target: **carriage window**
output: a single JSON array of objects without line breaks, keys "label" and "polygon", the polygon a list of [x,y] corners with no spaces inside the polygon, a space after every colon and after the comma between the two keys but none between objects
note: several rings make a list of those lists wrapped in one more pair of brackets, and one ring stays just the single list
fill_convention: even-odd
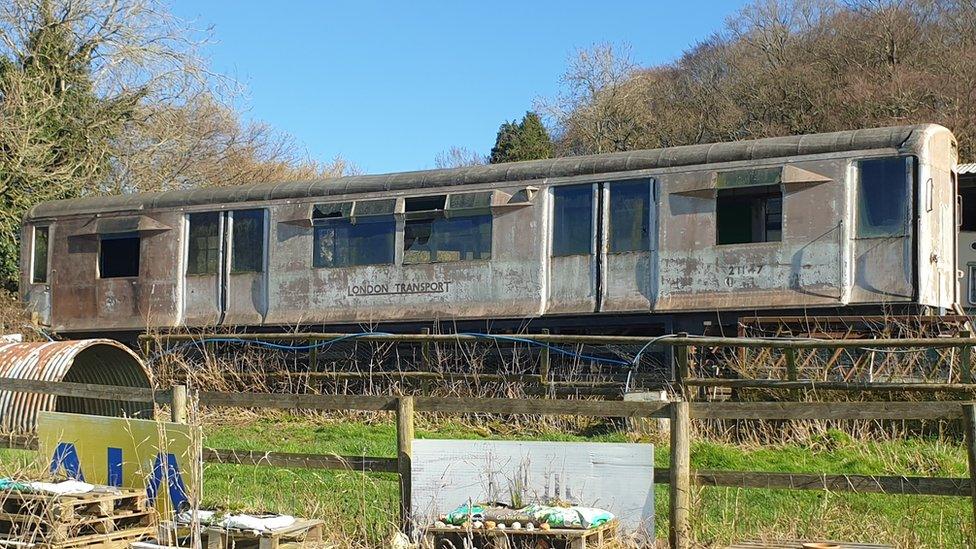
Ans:
[{"label": "carriage window", "polygon": [[140,236],[135,233],[126,233],[119,235],[105,235],[100,237],[99,258],[99,278],[139,277],[140,251]]},{"label": "carriage window", "polygon": [[42,227],[34,227],[33,232],[33,243],[32,247],[33,253],[32,270],[31,279],[32,283],[41,284],[47,283],[48,277],[48,257],[49,235],[49,227],[44,226]]},{"label": "carriage window", "polygon": [[976,187],[959,187],[959,193],[962,207],[960,225],[960,230],[968,232],[976,232]]},{"label": "carriage window", "polygon": [[905,157],[894,157],[859,161],[859,170],[857,204],[857,236],[863,238],[902,236],[907,232],[909,209],[909,171],[912,159]]},{"label": "carriage window", "polygon": [[492,217],[490,213],[467,215],[453,211],[450,217],[445,216],[446,195],[430,197],[406,198],[405,203],[405,213],[407,217],[404,229],[404,264],[416,264],[491,259]]},{"label": "carriage window", "polygon": [[592,253],[592,185],[573,185],[553,188],[553,215],[554,219],[552,252],[552,256],[588,255]]},{"label": "carriage window", "polygon": [[313,263],[316,268],[348,267],[362,265],[390,264],[394,263],[395,231],[395,222],[393,217],[385,217],[358,219],[354,225],[349,218],[340,218],[315,220],[313,243]]},{"label": "carriage window", "polygon": [[207,212],[205,213],[196,213],[188,215],[189,226],[188,231],[187,265],[186,273],[190,275],[216,275],[219,268],[220,241],[219,224],[220,212]]},{"label": "carriage window", "polygon": [[650,181],[639,181],[635,182],[618,182],[609,184],[609,253],[618,253],[636,251],[645,251],[649,249],[649,229]]},{"label": "carriage window", "polygon": [[767,242],[782,241],[782,192],[779,185],[763,185],[737,188],[719,189],[717,193],[716,211],[717,217],[717,245]]},{"label": "carriage window", "polygon": [[231,273],[264,272],[264,221],[265,211],[261,208],[251,210],[238,210],[233,212],[232,255],[231,262]]},{"label": "carriage window", "polygon": [[970,305],[976,305],[976,265],[969,265],[968,281],[968,285],[969,293],[968,300]]}]

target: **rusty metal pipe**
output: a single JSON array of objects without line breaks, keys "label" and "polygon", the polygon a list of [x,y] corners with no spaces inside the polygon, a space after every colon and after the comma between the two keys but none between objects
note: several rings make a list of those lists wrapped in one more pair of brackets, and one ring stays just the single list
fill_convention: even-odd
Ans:
[{"label": "rusty metal pipe", "polygon": [[[12,378],[45,381],[58,381],[147,388],[151,387],[149,373],[139,356],[120,343],[109,339],[88,339],[84,340],[0,344],[0,378]],[[32,432],[36,427],[36,416],[39,411],[53,411],[110,416],[146,417],[152,414],[152,404],[145,403],[58,396],[47,394],[6,391],[0,385],[0,430],[12,432]]]}]

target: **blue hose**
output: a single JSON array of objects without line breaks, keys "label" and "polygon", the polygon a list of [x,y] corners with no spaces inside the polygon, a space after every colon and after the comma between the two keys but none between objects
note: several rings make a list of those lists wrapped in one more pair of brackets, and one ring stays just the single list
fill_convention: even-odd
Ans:
[{"label": "blue hose", "polygon": [[[248,339],[232,337],[216,337],[190,341],[169,349],[165,352],[173,352],[189,347],[199,347],[208,343],[227,343],[258,347],[268,349],[294,352],[309,351],[328,347],[337,343],[364,337],[378,335],[394,335],[386,332],[362,332],[346,335],[325,341],[303,345],[283,344],[257,339]],[[492,340],[515,342],[542,347],[558,354],[584,360],[624,367],[635,367],[648,346],[666,336],[656,338],[647,343],[636,356],[633,361],[628,361],[580,353],[564,348],[522,337],[479,333],[460,333],[460,335]],[[150,362],[154,361],[160,356],[161,352],[150,358]]]}]

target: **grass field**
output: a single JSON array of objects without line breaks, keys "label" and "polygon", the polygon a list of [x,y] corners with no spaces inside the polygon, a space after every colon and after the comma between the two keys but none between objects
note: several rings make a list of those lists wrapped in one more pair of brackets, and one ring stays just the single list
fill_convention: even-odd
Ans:
[{"label": "grass field", "polygon": [[[807,537],[890,543],[899,547],[964,547],[971,536],[972,509],[968,498],[896,496],[799,491],[705,488],[696,490],[692,518],[695,538],[708,545],[748,538]],[[236,510],[269,510],[327,518],[333,537],[354,540],[356,545],[381,546],[396,521],[397,487],[394,475],[213,464],[206,466],[204,496],[206,505]],[[696,442],[692,451],[692,467],[706,469],[963,477],[968,475],[963,446],[935,438],[884,442],[862,442],[833,431],[806,444],[767,446]],[[392,423],[321,420],[286,416],[205,427],[207,445],[211,447],[274,451],[383,456],[395,456],[395,428]],[[417,431],[418,438],[490,438],[587,441],[628,441],[623,432],[577,435],[542,431],[524,435],[509,433],[504,436],[466,427],[458,423],[438,423]],[[667,537],[667,486],[657,487],[657,537]],[[0,459],[6,468],[30,457],[26,452],[0,451]],[[668,466],[667,446],[656,445],[655,466]]]}]

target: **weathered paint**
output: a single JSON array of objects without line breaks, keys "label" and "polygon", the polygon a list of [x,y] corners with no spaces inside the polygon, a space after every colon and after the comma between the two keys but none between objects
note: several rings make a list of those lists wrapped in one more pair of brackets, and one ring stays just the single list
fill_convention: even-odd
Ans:
[{"label": "weathered paint", "polygon": [[917,238],[918,246],[916,260],[919,271],[918,301],[937,307],[949,308],[960,301],[958,294],[957,257],[956,183],[952,173],[958,159],[956,142],[939,137],[939,133],[945,131],[934,127],[926,130],[930,137],[921,141],[921,150],[918,155],[917,184],[915,192],[918,209]]},{"label": "weathered paint", "polygon": [[707,144],[481,166],[377,175],[364,175],[312,181],[280,183],[258,183],[231,187],[207,188],[74,199],[41,203],[30,210],[28,219],[54,218],[63,216],[172,209],[226,209],[231,204],[343,197],[371,193],[384,197],[397,193],[442,189],[453,191],[450,187],[488,185],[510,186],[514,183],[596,174],[614,174],[653,169],[664,170],[708,164],[723,164],[789,157],[855,153],[871,150],[916,150],[932,133],[949,131],[937,125],[924,124],[761,139],[757,140]]},{"label": "weathered paint", "polygon": [[[150,387],[148,373],[139,357],[129,349],[115,341],[104,339],[86,339],[73,341],[55,341],[39,343],[14,343],[0,344],[0,377],[30,380],[87,383],[133,387]],[[143,403],[64,397],[38,393],[25,393],[0,390],[0,431],[32,432],[36,425],[36,414],[41,411],[59,411],[97,415],[134,417],[151,413],[153,406]]]},{"label": "weathered paint", "polygon": [[[138,330],[148,326],[213,325],[222,318],[225,325],[282,325],[491,318],[527,318],[543,315],[652,312],[671,313],[829,307],[865,304],[913,303],[944,308],[955,300],[954,260],[956,253],[948,227],[954,222],[953,187],[950,175],[953,137],[942,127],[926,125],[813,135],[437,171],[343,178],[337,180],[184,191],[49,203],[34,208],[25,225],[52,223],[50,290],[23,280],[23,297],[45,320],[45,303],[50,302],[49,324],[58,331]],[[492,259],[402,266],[403,214],[397,214],[396,264],[337,268],[312,267],[313,230],[308,221],[313,204],[373,198],[397,198],[402,211],[402,197],[493,190]],[[595,229],[592,255],[551,257],[551,188],[564,184],[599,183],[631,179],[650,179],[655,190],[650,211],[651,242],[648,250],[611,255]],[[932,179],[935,213],[918,214],[908,237],[873,241],[854,239],[856,161],[865,157],[916,156],[920,162],[915,194],[928,188],[920,183]],[[221,276],[186,276],[186,213],[256,208],[267,208],[265,272],[230,275],[226,248]],[[764,168],[782,170],[784,236],[780,242],[716,245],[716,192],[721,171]],[[130,279],[97,278],[98,238],[87,233],[93,218],[131,217],[136,209],[141,223],[154,229],[143,234],[140,277]],[[594,225],[609,217],[593,215]],[[30,257],[27,238],[23,256]]]}]

